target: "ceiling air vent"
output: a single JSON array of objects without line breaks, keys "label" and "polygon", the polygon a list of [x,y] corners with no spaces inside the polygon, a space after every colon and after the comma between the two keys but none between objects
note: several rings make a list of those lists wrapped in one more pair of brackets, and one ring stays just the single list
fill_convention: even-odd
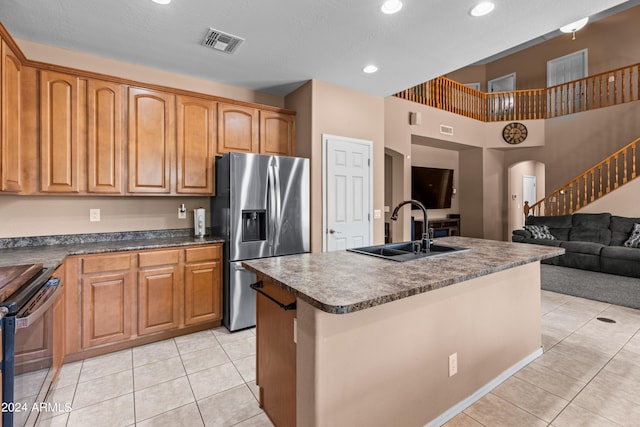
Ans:
[{"label": "ceiling air vent", "polygon": [[230,54],[234,53],[237,48],[244,42],[244,39],[212,28],[209,29],[202,42],[202,45],[206,46],[218,51]]},{"label": "ceiling air vent", "polygon": [[440,133],[446,135],[452,136],[453,134],[453,127],[441,124],[440,127]]}]

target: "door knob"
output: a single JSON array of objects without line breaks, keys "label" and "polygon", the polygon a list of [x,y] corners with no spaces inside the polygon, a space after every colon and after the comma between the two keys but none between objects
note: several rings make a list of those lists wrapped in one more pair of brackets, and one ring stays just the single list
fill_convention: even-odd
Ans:
[{"label": "door knob", "polygon": [[342,233],[333,229],[329,229],[329,233],[331,234],[338,233],[336,234],[340,234]]}]

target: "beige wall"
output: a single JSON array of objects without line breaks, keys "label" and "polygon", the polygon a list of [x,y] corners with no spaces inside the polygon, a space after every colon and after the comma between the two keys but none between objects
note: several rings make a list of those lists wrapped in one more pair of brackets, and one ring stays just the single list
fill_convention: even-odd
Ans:
[{"label": "beige wall", "polygon": [[515,72],[517,89],[546,88],[546,71],[547,61],[588,48],[588,74],[592,75],[637,63],[640,56],[640,43],[636,42],[640,39],[640,6],[636,6],[622,13],[591,23],[576,33],[576,40],[572,41],[570,34],[560,36],[484,65],[467,67],[445,75],[454,80],[464,83],[478,81],[485,84],[482,90],[486,90],[486,81]]},{"label": "beige wall", "polygon": [[609,194],[579,210],[580,213],[595,213],[608,212],[614,215],[629,217],[640,218],[640,203],[637,202],[640,195],[640,178],[625,184],[620,187],[615,191]]},{"label": "beige wall", "polygon": [[[323,235],[322,224],[323,211],[322,202],[322,134],[328,134],[372,141],[373,145],[372,165],[373,169],[373,209],[384,210],[384,98],[361,93],[319,81],[314,80],[285,97],[285,107],[293,109],[304,107],[301,111],[303,118],[303,129],[297,129],[296,137],[298,141],[297,146],[300,152],[308,153],[311,160],[311,220],[312,224],[311,237],[311,252],[321,252]],[[384,219],[373,219],[373,244],[384,243]]]},{"label": "beige wall", "polygon": [[[210,224],[209,197],[91,197],[19,196],[1,195],[0,200],[0,238],[112,232],[193,228],[193,208],[205,207],[207,214],[206,223]],[[101,222],[89,222],[89,209],[101,209]],[[178,209],[183,202],[188,211],[186,219],[178,219]]]},{"label": "beige wall", "polygon": [[[528,127],[528,137],[525,142],[516,146],[506,144],[502,138],[502,130],[506,122],[486,123],[451,113],[389,96],[385,101],[385,148],[405,157],[404,172],[394,170],[394,180],[404,182],[404,194],[392,194],[393,205],[410,198],[410,170],[412,153],[416,146],[430,147],[433,153],[447,152],[458,158],[456,206],[448,212],[434,211],[434,217],[442,217],[449,213],[459,213],[461,217],[461,234],[465,236],[504,240],[509,238],[507,191],[508,176],[505,159],[509,153],[541,149],[545,146],[546,126],[543,120],[531,120],[521,121]],[[410,215],[408,211],[401,215],[402,223],[394,224],[392,236],[394,241],[408,240],[410,236]],[[420,125],[409,125],[409,112],[419,112],[422,120]],[[440,124],[453,127],[453,136],[440,134]],[[428,165],[435,167],[448,167],[449,161],[442,158]]]},{"label": "beige wall", "polygon": [[[426,424],[524,360],[541,353],[540,310],[540,266],[536,262],[358,312],[339,315],[322,312],[299,300],[297,314],[297,426],[418,426]],[[458,355],[458,374],[448,377],[448,356],[454,353]]]}]

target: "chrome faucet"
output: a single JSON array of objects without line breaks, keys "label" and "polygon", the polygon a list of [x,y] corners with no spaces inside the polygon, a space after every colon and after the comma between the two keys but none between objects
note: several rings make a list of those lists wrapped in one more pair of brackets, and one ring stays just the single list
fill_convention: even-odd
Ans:
[{"label": "chrome faucet", "polygon": [[428,220],[427,211],[424,205],[420,202],[416,200],[408,200],[400,203],[395,207],[390,218],[391,220],[396,221],[398,218],[398,212],[401,207],[407,204],[411,204],[416,206],[422,210],[423,214],[423,219],[424,223],[423,230],[421,245],[421,252],[427,252],[430,248],[431,243],[428,228]]}]

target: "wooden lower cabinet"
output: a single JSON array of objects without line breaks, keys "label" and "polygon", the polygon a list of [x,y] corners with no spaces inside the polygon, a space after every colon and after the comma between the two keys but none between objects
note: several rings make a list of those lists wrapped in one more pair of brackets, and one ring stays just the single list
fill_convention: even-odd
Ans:
[{"label": "wooden lower cabinet", "polygon": [[65,334],[64,341],[65,361],[77,360],[208,328],[219,326],[221,318],[221,243],[185,248],[169,248],[144,251],[131,251],[69,257],[64,261],[66,275],[65,298]]},{"label": "wooden lower cabinet", "polygon": [[163,251],[145,252],[138,254],[139,261],[138,284],[138,334],[142,335],[179,328],[180,323],[180,307],[182,283],[179,265],[180,249]]},{"label": "wooden lower cabinet", "polygon": [[218,320],[222,319],[221,262],[221,247],[217,247],[186,249],[185,282],[185,325],[191,325],[206,321]]},{"label": "wooden lower cabinet", "polygon": [[81,284],[82,290],[81,294],[82,332],[81,336],[83,349],[94,347],[99,345],[117,342],[129,339],[132,335],[133,303],[135,296],[135,290],[131,270],[124,271],[104,272],[83,276]]},{"label": "wooden lower cabinet", "polygon": [[[275,425],[281,427],[296,426],[296,344],[294,340],[294,320],[296,316],[296,310],[285,310],[266,297],[262,293],[258,293],[256,298],[257,316],[257,384],[259,388],[260,405]],[[296,297],[258,274],[258,280],[262,281],[263,285],[262,291],[283,304],[287,305],[296,301]]]}]

